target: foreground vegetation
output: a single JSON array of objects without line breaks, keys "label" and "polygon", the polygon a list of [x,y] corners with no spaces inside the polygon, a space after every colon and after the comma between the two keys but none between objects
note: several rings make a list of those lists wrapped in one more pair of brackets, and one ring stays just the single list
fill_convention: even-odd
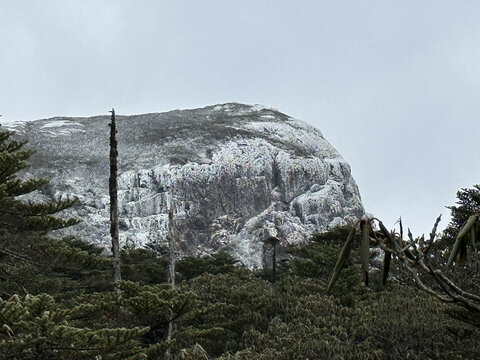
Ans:
[{"label": "foreground vegetation", "polygon": [[[54,215],[75,204],[75,200],[42,204],[20,201],[19,197],[43,186],[44,180],[19,180],[16,175],[32,152],[22,150],[24,145],[9,141],[9,133],[0,133],[0,328],[0,359],[164,359],[167,347],[174,359],[480,359],[480,318],[477,312],[455,303],[446,303],[416,287],[411,276],[400,263],[393,261],[390,268],[390,281],[383,285],[383,275],[373,250],[368,288],[364,285],[359,257],[354,254],[344,261],[342,273],[331,290],[327,291],[329,279],[350,228],[340,227],[313,237],[307,245],[287,249],[288,259],[279,264],[274,277],[270,270],[256,273],[238,266],[230,255],[221,252],[207,257],[182,259],[176,263],[176,288],[167,283],[168,258],[154,249],[124,249],[121,254],[122,268],[121,297],[117,298],[113,284],[113,260],[100,249],[74,237],[55,239],[47,236],[48,230],[74,225],[76,220],[62,220]],[[447,269],[446,275],[466,291],[480,294],[480,280],[475,257],[470,257],[466,263]],[[429,263],[440,267],[448,262],[448,249],[454,244],[450,234],[434,242],[429,250]],[[167,341],[168,323],[176,320],[171,339]]]}]

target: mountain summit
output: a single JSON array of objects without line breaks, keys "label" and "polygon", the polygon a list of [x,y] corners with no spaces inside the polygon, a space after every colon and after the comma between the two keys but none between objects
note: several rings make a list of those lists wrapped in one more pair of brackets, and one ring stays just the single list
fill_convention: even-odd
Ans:
[{"label": "mountain summit", "polygon": [[[262,268],[268,246],[262,240],[275,235],[284,245],[304,242],[315,232],[321,232],[364,214],[359,193],[348,164],[316,128],[271,108],[229,103],[197,109],[117,117],[119,152],[119,202],[121,243],[139,246],[149,243],[165,243],[168,230],[168,206],[170,199],[174,201],[178,215],[175,221],[180,239],[180,251],[186,255],[207,254],[220,249],[227,249],[249,268]],[[29,140],[29,147],[38,150],[32,157],[32,164],[28,171],[52,181],[38,196],[58,199],[76,195],[82,203],[69,214],[84,220],[73,229],[65,230],[106,247],[110,247],[108,182],[109,170],[109,115],[85,118],[55,118],[22,123],[15,126],[18,137]]]}]

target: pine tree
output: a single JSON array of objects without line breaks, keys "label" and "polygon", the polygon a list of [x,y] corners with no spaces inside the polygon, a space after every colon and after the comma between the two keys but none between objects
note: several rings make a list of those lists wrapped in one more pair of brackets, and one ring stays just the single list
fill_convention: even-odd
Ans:
[{"label": "pine tree", "polygon": [[29,194],[39,189],[48,182],[46,179],[23,179],[18,176],[17,173],[28,166],[27,160],[35,152],[32,150],[24,150],[23,148],[26,142],[19,142],[10,139],[12,132],[6,131],[1,131],[0,137],[0,234],[3,238],[13,234],[20,234],[23,236],[33,233],[44,233],[50,230],[62,228],[76,224],[78,221],[74,219],[61,219],[53,215],[72,206],[76,203],[76,199],[60,201],[39,203],[31,201],[21,201],[19,197]]},{"label": "pine tree", "polygon": [[37,179],[33,178],[23,179],[17,174],[28,166],[27,160],[35,151],[23,149],[26,142],[20,142],[10,139],[13,133],[8,131],[0,131],[0,138],[0,277],[2,283],[10,281],[12,266],[22,266],[27,267],[38,263],[43,259],[34,250],[38,243],[34,243],[43,238],[48,231],[67,227],[77,223],[77,219],[64,219],[54,215],[76,204],[76,199],[71,200],[40,202],[36,202],[28,198],[34,191],[38,190],[47,183],[47,179]]},{"label": "pine tree", "polygon": [[2,270],[2,280],[0,284],[0,296],[8,298],[15,294],[37,294],[45,292],[58,298],[68,299],[85,292],[104,291],[112,288],[111,273],[112,263],[111,258],[100,255],[102,249],[75,238],[70,237],[57,239],[45,237],[34,237],[23,241],[24,248],[19,248],[26,260],[14,258],[14,262],[9,256],[0,257],[0,266]]},{"label": "pine tree", "polygon": [[456,205],[446,207],[451,210],[451,220],[444,232],[447,237],[451,239],[455,238],[463,224],[468,220],[470,216],[480,211],[480,184],[478,184],[473,186],[473,188],[463,188],[456,193],[457,199]]},{"label": "pine tree", "polygon": [[173,342],[165,340],[164,334],[169,321],[180,318],[191,312],[194,304],[193,294],[189,292],[180,292],[171,288],[169,284],[142,285],[132,282],[122,282],[120,286],[123,293],[120,302],[116,302],[116,295],[114,291],[87,294],[65,301],[56,301],[53,296],[46,294],[20,296],[16,295],[7,300],[0,299],[0,359],[66,359],[70,360],[99,358],[106,359],[163,359],[166,350]]},{"label": "pine tree", "polygon": [[140,346],[139,339],[149,331],[149,327],[119,328],[101,328],[93,329],[81,326],[85,323],[78,320],[98,316],[101,310],[101,306],[89,304],[82,304],[69,308],[59,305],[52,296],[45,294],[21,297],[16,295],[8,300],[0,300],[0,317],[2,326],[0,333],[0,359],[18,360],[35,359],[67,359],[71,360],[91,358],[114,359],[147,359],[146,349]]},{"label": "pine tree", "polygon": [[234,272],[237,267],[234,265],[239,262],[232,255],[224,251],[221,251],[201,257],[184,257],[176,262],[176,266],[177,276],[181,277],[182,280],[189,280],[205,273],[214,274],[225,274]]}]

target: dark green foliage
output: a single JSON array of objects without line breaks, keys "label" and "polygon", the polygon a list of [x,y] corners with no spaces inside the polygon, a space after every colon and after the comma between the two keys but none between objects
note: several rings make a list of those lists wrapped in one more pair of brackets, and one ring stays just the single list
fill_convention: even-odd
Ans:
[{"label": "dark green foliage", "polygon": [[180,285],[194,292],[198,298],[197,310],[192,318],[177,322],[178,327],[176,335],[179,348],[189,348],[197,342],[211,355],[219,355],[227,351],[237,351],[243,347],[242,333],[252,328],[265,330],[268,323],[269,314],[274,306],[275,297],[271,283],[256,277],[251,273],[241,269],[229,273],[215,275],[206,273],[193,279],[187,283]]},{"label": "dark green foliage", "polygon": [[[287,303],[283,311],[271,320],[267,330],[263,332],[251,330],[245,337],[251,339],[251,346],[233,356],[225,356],[221,359],[257,359],[268,360],[311,359],[386,359],[385,354],[373,345],[373,339],[357,335],[360,324],[355,322],[359,318],[360,310],[344,307],[339,304],[331,297],[315,294],[303,294],[296,297],[296,301]],[[302,283],[297,283],[296,286],[302,286]]]},{"label": "dark green foliage", "polygon": [[14,360],[19,359],[78,359],[93,358],[100,355],[102,359],[147,359],[146,355],[142,354],[142,350],[137,339],[149,331],[149,327],[123,328],[103,328],[92,330],[86,327],[79,327],[80,319],[88,318],[100,310],[99,306],[84,304],[70,308],[65,308],[55,302],[51,295],[41,294],[36,296],[27,296],[22,298],[15,296],[8,301],[0,300],[0,317],[3,324],[0,334],[0,359]]},{"label": "dark green foliage", "polygon": [[[10,139],[12,132],[2,131],[0,135],[0,281],[0,296],[8,296],[13,294],[15,288],[20,288],[24,293],[31,290],[36,290],[48,284],[50,288],[56,289],[56,285],[50,278],[48,272],[61,263],[62,251],[68,251],[67,244],[56,250],[56,246],[60,243],[54,244],[44,239],[44,234],[50,230],[62,228],[76,224],[78,221],[74,219],[64,219],[54,216],[58,213],[74,205],[77,201],[71,200],[39,203],[19,197],[27,196],[47,183],[46,179],[23,179],[18,176],[18,172],[28,166],[27,161],[33,152],[32,150],[23,150],[25,142],[17,142]],[[82,263],[80,268],[86,267],[84,254],[75,250],[69,262]]]},{"label": "dark green foliage", "polygon": [[123,249],[121,253],[122,273],[122,277],[124,280],[133,281],[143,284],[157,284],[167,282],[167,276],[168,258],[162,255],[158,252],[151,249],[138,248],[136,249]]},{"label": "dark green foliage", "polygon": [[60,293],[64,296],[85,291],[90,292],[109,288],[111,280],[111,259],[99,254],[101,250],[78,239],[70,238],[56,239],[41,237],[24,240],[25,247],[20,249],[27,260],[12,258],[6,256],[0,257],[2,281],[0,285],[0,296],[9,297],[21,290],[22,294],[34,294],[45,292],[54,295]]},{"label": "dark green foliage", "polygon": [[351,229],[351,225],[344,225],[338,226],[333,228],[326,232],[322,233],[317,233],[313,235],[312,240],[315,242],[333,246],[343,246],[345,240],[349,233]]},{"label": "dark green foliage", "polygon": [[[55,214],[73,205],[75,201],[66,201],[39,203],[17,199],[21,195],[27,195],[45,184],[46,180],[21,180],[15,173],[27,166],[26,161],[33,151],[22,151],[23,143],[7,142],[11,133],[1,132],[0,140],[0,296],[8,301],[0,299],[0,359],[83,359],[87,358],[116,359],[162,359],[168,343],[163,340],[164,327],[171,317],[180,317],[191,310],[194,296],[189,293],[180,293],[171,289],[168,285],[142,285],[135,283],[123,283],[125,295],[118,303],[113,292],[111,269],[112,259],[102,255],[102,250],[75,238],[52,239],[45,236],[46,232],[75,224],[77,220],[56,218]],[[146,283],[161,281],[153,271],[160,269],[155,256],[136,262],[143,254],[133,250],[125,254],[128,265],[134,268],[131,275]]]},{"label": "dark green foliage", "polygon": [[223,274],[232,272],[235,268],[237,261],[234,257],[227,253],[220,251],[209,256],[197,257],[186,257],[177,261],[176,264],[176,270],[180,275],[179,279],[189,280],[204,273],[215,274],[223,273]]},{"label": "dark green foliage", "polygon": [[286,301],[288,297],[281,296],[282,310],[270,321],[266,332],[253,329],[243,334],[242,338],[248,346],[233,354],[224,354],[220,359],[249,359],[276,360],[299,359],[381,359],[403,360],[407,358],[416,359],[478,359],[480,350],[478,337],[480,333],[479,329],[452,318],[446,311],[452,307],[441,303],[432,297],[418,292],[415,288],[404,286],[394,285],[381,292],[366,292],[354,307],[344,307],[333,297],[313,293],[308,280],[293,283],[297,289],[294,301]]},{"label": "dark green foliage", "polygon": [[[22,152],[21,144],[7,143],[8,136],[0,132],[1,163],[11,162],[11,179],[0,178],[0,210],[6,212],[13,203],[16,212],[5,217],[11,226],[0,227],[0,359],[66,359],[164,359],[165,349],[170,348],[172,359],[247,359],[258,360],[317,359],[480,359],[480,317],[467,309],[444,303],[414,287],[409,273],[392,256],[390,267],[394,280],[387,285],[367,288],[362,285],[359,256],[356,251],[341,261],[342,272],[331,292],[327,292],[328,282],[351,227],[339,227],[315,236],[305,245],[288,249],[291,260],[279,264],[277,282],[272,282],[268,270],[261,274],[239,267],[233,257],[223,252],[198,258],[186,257],[176,263],[176,289],[166,283],[168,259],[159,252],[149,249],[124,249],[121,254],[123,266],[120,299],[116,296],[112,283],[111,258],[104,255],[101,249],[76,238],[49,239],[45,235],[46,230],[74,223],[50,217],[72,203],[35,204],[19,202],[15,197],[22,192],[26,193],[44,184],[43,180],[19,181],[14,175],[32,152]],[[470,256],[464,264],[446,269],[446,275],[465,290],[479,294],[480,278],[472,269],[476,264]],[[435,268],[447,263],[451,243],[446,237],[433,243],[425,263]],[[370,283],[380,283],[382,278],[381,261],[377,261],[370,272]],[[165,341],[170,320],[176,322],[171,340]],[[359,227],[355,241],[361,241],[363,228]],[[425,284],[434,288],[436,282],[424,278]],[[370,239],[380,233],[367,228]],[[370,266],[364,262],[364,270]]]},{"label": "dark green foliage", "polygon": [[321,234],[315,234],[309,243],[301,247],[292,246],[288,248],[288,252],[294,256],[292,263],[292,269],[294,273],[301,276],[317,278],[325,281],[331,273],[335,264],[336,257],[340,250],[352,227],[338,227]]},{"label": "dark green foliage", "polygon": [[461,228],[467,221],[470,216],[480,211],[480,184],[473,185],[473,188],[463,188],[457,192],[457,199],[456,205],[446,207],[451,210],[451,220],[444,232],[447,237],[453,240],[457,235]]},{"label": "dark green foliage", "polygon": [[371,339],[374,346],[379,348],[387,355],[386,359],[478,359],[480,355],[479,339],[480,329],[466,323],[454,319],[449,313],[453,311],[465,311],[450,305],[442,303],[433,297],[410,286],[392,285],[383,292],[371,292],[362,305],[360,334]]},{"label": "dark green foliage", "polygon": [[[469,313],[452,305],[444,304],[409,285],[389,285],[379,292],[364,287],[354,261],[347,260],[345,269],[335,286],[333,295],[327,295],[326,285],[340,247],[331,237],[322,242],[316,237],[313,241],[292,251],[296,257],[291,263],[291,273],[274,283],[262,279],[245,269],[228,266],[223,274],[217,267],[183,281],[174,290],[166,283],[148,284],[149,275],[140,273],[152,271],[151,267],[137,267],[135,275],[145,283],[122,282],[122,301],[117,304],[113,289],[74,297],[65,302],[52,302],[47,295],[41,295],[43,300],[28,311],[41,319],[45,308],[57,322],[49,319],[47,335],[40,335],[41,339],[47,338],[52,347],[37,346],[36,332],[15,326],[13,338],[9,331],[11,320],[3,321],[2,340],[9,339],[8,348],[23,351],[15,355],[0,344],[0,351],[13,359],[30,359],[34,351],[42,351],[42,356],[55,348],[55,359],[72,359],[93,358],[98,354],[104,359],[124,358],[143,359],[162,359],[167,346],[171,346],[172,358],[196,359],[204,357],[227,359],[386,359],[399,360],[408,357],[414,359],[478,359],[480,330]],[[156,256],[148,252],[135,252],[125,254],[133,267],[136,260],[142,265],[141,254],[145,254],[152,267]],[[171,343],[165,343],[164,338],[169,318],[175,317],[176,326]],[[70,243],[91,254],[99,251],[71,238]],[[20,306],[9,311],[22,320],[25,308]],[[28,346],[22,349],[17,341],[24,338]],[[35,328],[37,319],[29,322],[28,329]]]},{"label": "dark green foliage", "polygon": [[122,292],[121,307],[119,310],[130,314],[128,324],[138,326],[149,326],[150,330],[145,334],[144,341],[148,344],[154,344],[162,341],[169,321],[173,319],[179,319],[191,311],[195,304],[195,297],[193,293],[188,291],[181,291],[176,288],[172,288],[169,284],[143,285],[133,282],[122,282],[121,287]]},{"label": "dark green foliage", "polygon": [[29,201],[22,201],[18,199],[19,196],[28,194],[38,189],[48,182],[44,179],[21,179],[17,173],[28,166],[27,161],[33,152],[32,150],[23,150],[24,142],[18,142],[10,140],[11,132],[5,131],[0,132],[0,213],[1,217],[0,224],[0,233],[1,241],[8,246],[12,246],[8,242],[11,234],[26,236],[34,232],[44,232],[49,230],[61,228],[75,224],[78,221],[74,219],[63,219],[55,217],[54,215],[74,205],[77,200],[69,200],[53,202],[37,203]]},{"label": "dark green foliage", "polygon": [[[343,243],[351,231],[351,227],[345,226],[341,226],[324,233],[314,235],[311,242],[301,247],[290,247],[288,252],[294,256],[291,266],[293,274],[304,277],[311,278],[316,278],[322,285],[326,289],[330,277],[336,264],[336,260],[342,248]],[[332,293],[339,297],[344,304],[352,304],[354,298],[352,295],[361,285],[358,268],[356,264],[358,256],[345,257],[345,261],[342,265],[342,277],[340,277]]]}]

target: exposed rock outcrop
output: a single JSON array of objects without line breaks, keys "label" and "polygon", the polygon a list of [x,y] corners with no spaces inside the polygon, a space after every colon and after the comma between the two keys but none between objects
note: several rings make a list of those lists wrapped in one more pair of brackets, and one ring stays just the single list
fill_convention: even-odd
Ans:
[{"label": "exposed rock outcrop", "polygon": [[[169,199],[174,198],[178,212],[185,215],[176,220],[183,238],[180,243],[182,253],[192,255],[205,254],[225,247],[251,268],[262,268],[263,238],[276,235],[284,244],[298,243],[307,240],[313,232],[324,231],[347,220],[363,215],[364,210],[348,164],[315,128],[270,108],[231,103],[198,109],[130,116],[117,116],[119,151],[119,197],[121,242],[141,245],[150,242],[164,242],[168,225],[167,216]],[[75,195],[83,203],[72,211],[72,215],[84,220],[72,230],[75,234],[109,247],[108,218],[108,115],[87,118],[56,118],[16,124],[15,129],[19,137],[29,139],[29,146],[39,151],[32,157],[31,173],[51,179],[50,186],[44,189],[42,196],[58,198]]]}]

